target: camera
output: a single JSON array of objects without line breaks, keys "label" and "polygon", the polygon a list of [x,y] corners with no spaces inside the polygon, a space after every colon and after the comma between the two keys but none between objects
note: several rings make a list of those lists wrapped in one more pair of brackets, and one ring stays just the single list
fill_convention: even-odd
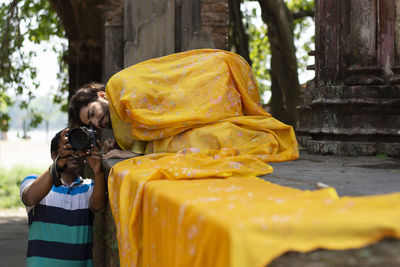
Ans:
[{"label": "camera", "polygon": [[88,127],[78,127],[80,128],[75,128],[70,131],[68,135],[68,139],[74,150],[85,150],[90,149],[92,144],[98,147],[97,138],[97,133],[95,130],[87,128]]}]

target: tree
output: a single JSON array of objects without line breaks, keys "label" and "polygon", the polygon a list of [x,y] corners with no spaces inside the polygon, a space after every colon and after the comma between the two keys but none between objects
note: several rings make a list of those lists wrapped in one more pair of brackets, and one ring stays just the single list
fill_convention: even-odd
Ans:
[{"label": "tree", "polygon": [[[69,83],[68,86],[69,96],[72,96],[75,90],[84,84],[93,81],[102,82],[102,72],[103,68],[102,64],[103,26],[104,22],[102,18],[107,0],[87,0],[83,1],[63,0],[47,0],[56,12],[65,30],[65,35],[68,40],[68,51],[64,58],[68,68]],[[119,2],[115,0],[112,2]]]},{"label": "tree", "polygon": [[[282,0],[259,0],[262,19],[266,26],[266,33],[261,33],[250,26],[246,29],[245,24],[241,22],[243,17],[231,8],[231,15],[233,28],[232,33],[234,42],[233,43],[239,53],[246,59],[251,59],[249,62],[256,61],[270,52],[271,55],[269,77],[271,81],[271,89],[272,95],[270,105],[271,113],[277,118],[286,123],[294,125],[297,119],[297,112],[296,108],[300,89],[298,78],[296,51],[294,43],[294,22],[299,23],[304,23],[304,18],[308,16],[313,16],[313,1],[297,0],[287,1],[288,5]],[[239,41],[252,40],[252,35],[259,45],[255,47],[257,51],[251,58],[251,51],[247,54],[246,50],[240,48],[244,46]],[[239,0],[229,0],[230,5],[236,8],[243,1]],[[268,45],[259,40],[266,40],[259,34],[266,34],[268,38]],[[254,62],[252,66],[256,73],[260,75],[259,66],[254,66]],[[251,37],[242,38],[238,37],[239,33],[241,37],[246,34]],[[264,73],[260,76],[265,76],[268,74]],[[264,48],[260,50],[260,46]]]},{"label": "tree", "polygon": [[[0,40],[1,44],[0,55],[0,102],[3,107],[0,110],[0,130],[7,131],[9,126],[9,122],[10,118],[7,111],[9,106],[13,105],[14,101],[10,96],[14,94],[23,99],[18,106],[22,109],[28,109],[31,114],[29,124],[31,127],[35,127],[41,123],[43,117],[33,108],[29,106],[30,102],[35,96],[35,90],[40,86],[36,79],[37,69],[30,63],[30,59],[36,55],[32,52],[27,53],[24,48],[28,41],[38,44],[44,41],[48,41],[53,36],[64,37],[64,32],[62,27],[58,22],[58,17],[54,10],[50,8],[50,3],[46,0],[34,0],[30,1],[12,0],[7,4],[3,2],[0,6],[0,30],[2,34]],[[66,78],[60,70],[60,83],[66,85]],[[62,55],[59,60],[61,69],[66,65],[63,65]],[[61,98],[56,96],[55,101],[61,101]],[[64,91],[64,87],[60,86],[60,92]]]},{"label": "tree", "polygon": [[[2,33],[0,55],[0,100],[10,106],[14,103],[10,96],[13,92],[18,96],[27,98],[21,101],[20,108],[30,109],[30,127],[36,127],[43,121],[42,116],[31,107],[29,103],[35,96],[34,92],[40,84],[36,80],[36,68],[29,63],[34,53],[25,54],[23,48],[27,40],[37,44],[50,40],[50,36],[57,36],[68,39],[68,47],[61,51],[59,59],[60,67],[60,81],[59,94],[54,95],[54,101],[58,103],[62,102],[66,105],[62,109],[66,110],[67,101],[62,94],[68,90],[69,96],[80,86],[92,81],[102,82],[102,42],[103,26],[102,9],[105,1],[91,0],[79,1],[65,0],[61,1],[55,0],[33,0],[29,1],[11,0],[8,4],[2,3],[0,7],[0,29]],[[0,121],[6,121],[5,125],[0,122],[0,129],[7,130],[9,125],[9,118],[7,110],[3,108],[0,112]],[[26,77],[32,79],[31,86],[25,85]]]}]

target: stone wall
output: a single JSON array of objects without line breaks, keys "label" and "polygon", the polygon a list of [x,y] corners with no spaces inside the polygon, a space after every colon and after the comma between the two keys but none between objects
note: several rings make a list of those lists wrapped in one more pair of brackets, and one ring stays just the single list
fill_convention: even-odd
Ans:
[{"label": "stone wall", "polygon": [[400,22],[399,2],[394,0],[380,1],[369,0],[365,1],[330,0],[326,1],[319,0],[315,2],[316,8],[315,68],[316,74],[314,80],[309,82],[305,93],[300,101],[299,114],[300,119],[297,134],[299,141],[310,152],[315,153],[345,155],[372,155],[381,154],[400,157],[400,60],[399,53],[400,35],[396,34],[395,26]]},{"label": "stone wall", "polygon": [[229,48],[228,32],[229,20],[229,8],[227,0],[201,0],[201,31],[209,33],[210,36],[215,48],[227,50]]},{"label": "stone wall", "polygon": [[75,90],[87,82],[102,81],[106,83],[110,76],[127,66],[147,59],[177,52],[198,48],[208,48],[229,49],[228,38],[229,13],[227,0],[95,0],[78,1],[68,0],[59,1],[49,0],[50,5],[57,13],[64,27],[69,46],[65,59],[69,67],[69,93],[71,97]]},{"label": "stone wall", "polygon": [[229,9],[227,0],[153,0],[143,1],[133,0],[117,1],[109,1],[106,11],[105,33],[104,74],[103,79],[105,83],[112,74],[123,68],[145,60],[178,52],[199,48],[208,48],[229,49],[228,37],[229,19]]}]

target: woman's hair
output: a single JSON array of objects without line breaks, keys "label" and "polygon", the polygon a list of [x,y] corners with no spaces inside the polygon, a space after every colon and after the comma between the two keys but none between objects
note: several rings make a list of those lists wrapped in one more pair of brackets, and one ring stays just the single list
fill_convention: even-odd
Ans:
[{"label": "woman's hair", "polygon": [[97,93],[105,90],[104,84],[92,82],[84,85],[79,88],[73,95],[70,100],[68,111],[69,117],[69,124],[71,128],[79,126],[83,124],[80,119],[79,115],[81,108],[88,105],[92,102],[96,101],[99,97]]}]

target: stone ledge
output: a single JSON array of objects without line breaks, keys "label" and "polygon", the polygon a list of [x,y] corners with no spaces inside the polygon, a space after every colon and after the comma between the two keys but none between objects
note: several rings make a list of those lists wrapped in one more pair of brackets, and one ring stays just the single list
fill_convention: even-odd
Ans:
[{"label": "stone ledge", "polygon": [[329,140],[314,140],[311,136],[306,136],[298,135],[297,138],[300,144],[306,148],[308,152],[316,154],[329,155],[331,154],[341,156],[374,156],[381,153],[393,157],[400,157],[400,142],[378,142],[378,140],[374,142],[369,141],[351,141]]},{"label": "stone ledge", "polygon": [[[314,155],[302,150],[300,153],[300,159],[296,161],[270,164],[274,167],[274,173],[260,177],[274,183],[295,188],[307,190],[315,190],[318,182],[334,187],[340,196],[358,196],[384,194],[396,192],[400,192],[400,159],[388,157],[351,157],[327,155]],[[351,266],[376,267],[389,267],[400,266],[400,240],[392,240],[391,239],[381,241],[363,248],[338,251],[321,249],[307,253],[289,252],[276,259],[267,266],[274,267],[296,267],[300,266],[325,267]]]},{"label": "stone ledge", "polygon": [[399,253],[400,249],[400,241],[396,240],[385,240],[378,243],[359,249],[354,249],[339,251],[325,250],[321,249],[307,253],[289,252],[271,262],[268,266],[271,267],[297,267],[301,266],[318,267],[339,267],[351,266],[374,267],[389,267],[400,266],[400,257]]}]

